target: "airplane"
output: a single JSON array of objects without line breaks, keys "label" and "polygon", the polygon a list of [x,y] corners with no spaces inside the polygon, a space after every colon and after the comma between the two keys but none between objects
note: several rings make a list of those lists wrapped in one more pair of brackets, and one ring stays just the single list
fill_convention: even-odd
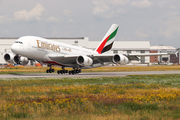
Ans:
[{"label": "airplane", "polygon": [[[6,53],[4,56],[5,61],[12,64],[14,63],[22,65],[27,65],[29,60],[35,60],[41,63],[47,64],[49,68],[45,71],[48,73],[52,73],[56,71],[51,67],[55,65],[56,65],[61,67],[62,69],[57,71],[58,74],[62,74],[67,73],[74,75],[74,74],[81,73],[81,69],[85,69],[99,67],[104,66],[110,64],[116,64],[125,65],[129,63],[129,61],[134,60],[139,60],[139,56],[145,56],[167,55],[169,53],[152,53],[130,54],[109,54],[105,53],[107,52],[112,48],[114,41],[116,35],[119,27],[117,24],[112,24],[112,25],[100,43],[95,50],[93,50],[85,48],[78,46],[74,46],[72,45],[43,38],[34,36],[25,36],[21,37],[15,41],[15,42],[11,47],[11,51],[14,53]],[[68,67],[72,68],[74,69],[69,71],[64,69]]]}]

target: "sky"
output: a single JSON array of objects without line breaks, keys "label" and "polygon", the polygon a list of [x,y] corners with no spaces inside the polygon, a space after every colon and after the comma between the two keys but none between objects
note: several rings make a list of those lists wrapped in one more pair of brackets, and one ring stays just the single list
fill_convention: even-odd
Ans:
[{"label": "sky", "polygon": [[150,41],[152,46],[157,45],[172,46],[176,48],[180,48],[180,0],[75,0],[32,0],[0,0],[0,37],[19,37],[29,35],[44,37],[89,37],[89,40],[102,40],[102,39],[110,27],[114,23],[119,25],[119,29],[116,37],[116,41]]}]

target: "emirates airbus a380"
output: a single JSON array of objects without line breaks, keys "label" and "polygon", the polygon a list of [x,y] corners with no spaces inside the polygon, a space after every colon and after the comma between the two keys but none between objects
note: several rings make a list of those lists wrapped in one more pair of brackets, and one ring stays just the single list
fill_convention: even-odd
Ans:
[{"label": "emirates airbus a380", "polygon": [[[114,63],[115,64],[128,64],[130,60],[139,60],[138,56],[164,55],[168,53],[155,53],[133,54],[105,54],[105,52],[109,51],[112,47],[115,37],[119,27],[117,24],[113,24],[108,31],[100,43],[95,50],[88,49],[63,43],[45,39],[40,37],[31,36],[27,36],[21,37],[12,45],[11,50],[14,53],[9,53],[5,54],[4,59],[9,63],[14,63],[24,65],[28,64],[29,59],[30,60],[36,60],[43,63],[47,64],[50,68],[46,70],[47,73],[51,73],[54,72],[52,65],[62,66],[62,69],[57,71],[58,75],[60,72],[61,74],[66,73],[73,74],[80,73],[81,69],[90,68],[100,67],[106,65]],[[66,70],[65,70],[65,67],[70,67],[74,69],[70,71]]]}]

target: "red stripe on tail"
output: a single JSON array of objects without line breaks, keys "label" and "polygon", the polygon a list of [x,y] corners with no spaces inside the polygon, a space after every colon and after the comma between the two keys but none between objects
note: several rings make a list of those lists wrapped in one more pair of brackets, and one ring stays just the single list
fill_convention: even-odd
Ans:
[{"label": "red stripe on tail", "polygon": [[110,34],[101,44],[98,48],[97,51],[100,55],[104,47],[110,36]]}]

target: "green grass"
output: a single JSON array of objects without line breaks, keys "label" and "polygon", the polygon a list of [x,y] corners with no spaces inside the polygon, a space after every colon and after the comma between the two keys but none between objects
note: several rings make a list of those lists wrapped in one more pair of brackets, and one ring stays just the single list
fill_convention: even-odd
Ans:
[{"label": "green grass", "polygon": [[[73,85],[71,84],[77,85],[90,84],[101,85],[109,83],[112,84],[124,84],[135,83],[154,84],[158,84],[166,86],[176,87],[180,87],[180,74],[167,74],[163,75],[129,75],[126,77],[111,77],[93,78],[14,78],[0,79],[0,85],[3,86],[30,86],[49,85]],[[136,86],[139,87],[144,87],[142,86]]]},{"label": "green grass", "polygon": [[[106,66],[97,68],[87,69],[82,69],[82,72],[119,72],[136,71],[165,71],[176,70],[180,70],[180,66],[179,65],[165,66],[129,66],[125,65],[127,66]],[[0,74],[9,74],[9,73],[13,74],[17,74],[32,73],[45,73],[47,69],[50,69],[47,67],[15,67],[11,68],[0,68]],[[52,67],[55,69],[55,73],[57,70],[61,70],[61,68],[57,67]],[[72,70],[72,68],[65,68],[68,70]]]},{"label": "green grass", "polygon": [[[138,119],[140,120],[155,119],[161,119],[165,120],[174,119],[180,119],[180,96],[177,96],[177,100],[162,100],[159,102],[144,102],[140,103],[133,101],[127,101],[125,100],[112,102],[108,96],[115,95],[125,95],[130,94],[126,91],[131,90],[147,91],[150,92],[151,90],[155,91],[161,89],[167,90],[180,89],[180,74],[166,74],[164,75],[131,75],[124,77],[113,77],[91,78],[14,78],[0,79],[0,98],[1,102],[7,101],[6,102],[14,100],[19,101],[23,101],[27,102],[32,100],[41,101],[44,99],[39,96],[47,96],[49,100],[55,100],[52,98],[57,98],[60,96],[67,96],[69,99],[71,95],[73,99],[70,99],[68,104],[63,103],[63,107],[67,109],[67,113],[61,112],[58,113],[55,108],[51,108],[55,104],[45,104],[44,110],[39,107],[28,104],[29,109],[33,112],[38,112],[33,114],[22,110],[24,110],[23,105],[19,111],[13,112],[8,116],[2,119],[10,119],[15,120],[20,119],[31,120],[29,119],[49,120],[54,119],[52,120],[76,119],[74,120],[85,119],[94,119],[98,120],[111,119],[130,119],[134,120]],[[83,95],[87,95],[87,97],[92,98],[92,100],[88,100],[83,103],[81,102],[80,97],[76,99],[73,97],[77,91],[82,92],[86,92],[86,94],[79,94],[79,96]],[[39,89],[31,93],[27,91],[21,92],[18,93],[17,88],[22,90],[28,87],[34,87]],[[46,86],[52,86],[56,87],[58,90],[51,88],[48,92],[40,93],[39,88],[43,89],[47,89]],[[91,97],[96,96],[100,96],[100,101],[93,102],[94,99]],[[82,87],[82,90],[78,89],[71,89],[74,87],[82,86],[85,85],[88,89]],[[64,87],[65,89],[59,89],[57,88]],[[10,87],[12,91],[8,91]],[[70,104],[71,108],[67,108]],[[47,107],[49,111],[45,111]],[[101,92],[106,91],[105,94]],[[115,93],[112,91],[118,91]],[[18,95],[13,95],[16,93]],[[59,106],[61,107],[61,103]],[[163,98],[163,92],[162,95]]]}]

